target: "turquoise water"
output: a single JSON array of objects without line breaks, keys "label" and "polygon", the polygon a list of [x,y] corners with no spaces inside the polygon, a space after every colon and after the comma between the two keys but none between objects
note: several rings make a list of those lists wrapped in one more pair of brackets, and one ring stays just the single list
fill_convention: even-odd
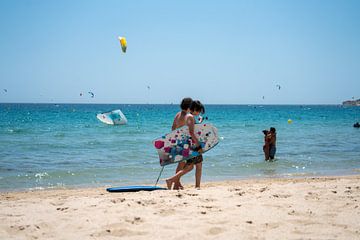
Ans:
[{"label": "turquoise water", "polygon": [[[0,104],[0,191],[59,187],[116,186],[131,184],[154,184],[160,170],[157,154],[151,141],[169,131],[174,116],[178,110],[178,105],[130,105],[44,104]],[[218,128],[221,142],[204,156],[203,173],[203,181],[210,181],[256,177],[279,177],[329,175],[360,174],[360,130],[352,127],[355,122],[360,121],[360,107],[322,106],[312,106],[206,105],[206,113],[210,122]],[[263,140],[262,130],[274,126],[277,130],[278,134],[276,162],[265,162],[262,150]],[[108,126],[98,121],[95,115],[100,112],[120,108],[128,118],[128,125],[120,126]],[[176,165],[166,166],[161,178],[172,176]],[[184,181],[190,183],[194,182],[194,171],[184,177]],[[288,124],[287,119],[292,119],[294,123]]]}]

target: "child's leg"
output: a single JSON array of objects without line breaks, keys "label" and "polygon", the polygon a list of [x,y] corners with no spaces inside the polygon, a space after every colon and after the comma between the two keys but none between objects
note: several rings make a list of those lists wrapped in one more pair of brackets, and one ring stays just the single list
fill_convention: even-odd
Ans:
[{"label": "child's leg", "polygon": [[[179,162],[177,167],[176,169],[176,173],[177,173],[185,167],[186,163],[185,161],[181,161],[183,162]],[[174,189],[183,189],[183,187],[180,181],[180,180],[179,178],[178,186],[177,187],[175,184]]]},{"label": "child's leg", "polygon": [[196,166],[195,178],[196,178],[195,184],[195,188],[200,188],[200,185],[202,173],[202,162],[198,163],[194,166]]},{"label": "child's leg", "polygon": [[178,186],[180,181],[180,178],[187,173],[193,169],[194,164],[186,164],[184,168],[184,169],[181,170],[172,177],[167,179],[166,181],[168,189],[171,189],[172,185],[174,184]]},{"label": "child's leg", "polygon": [[186,165],[186,161],[181,161],[183,162],[179,162],[177,168],[176,167],[176,172],[177,174],[180,170],[184,169],[185,165]]}]

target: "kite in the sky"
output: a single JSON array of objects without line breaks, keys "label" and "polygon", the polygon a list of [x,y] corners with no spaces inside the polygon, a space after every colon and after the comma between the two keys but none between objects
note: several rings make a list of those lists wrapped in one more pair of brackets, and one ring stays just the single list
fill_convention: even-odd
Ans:
[{"label": "kite in the sky", "polygon": [[123,53],[126,53],[127,47],[127,42],[125,37],[123,37],[119,36],[118,39],[120,43],[122,50]]},{"label": "kite in the sky", "polygon": [[6,92],[9,91],[7,89],[3,89],[5,93]]},{"label": "kite in the sky", "polygon": [[278,83],[276,86],[280,91],[281,87]]},{"label": "kite in the sky", "polygon": [[94,93],[89,91],[88,93],[91,95],[91,98],[94,98]]},{"label": "kite in the sky", "polygon": [[148,84],[147,89],[150,90],[150,86]]}]

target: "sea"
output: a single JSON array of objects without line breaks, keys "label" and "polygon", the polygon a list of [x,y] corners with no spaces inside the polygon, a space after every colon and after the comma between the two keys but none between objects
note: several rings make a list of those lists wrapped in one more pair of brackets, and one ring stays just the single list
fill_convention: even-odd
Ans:
[{"label": "sea", "polygon": [[[0,191],[15,191],[56,188],[108,187],[131,185],[154,185],[161,170],[157,153],[152,141],[170,131],[174,116],[179,110],[179,106],[175,104],[168,105],[138,104],[35,104],[1,103],[0,108]],[[360,129],[354,128],[353,123],[360,121],[360,107],[346,107],[339,105],[206,105],[206,121],[217,127],[220,139],[219,144],[204,155],[202,182],[255,178],[282,178],[351,175],[360,174]],[[275,126],[277,133],[277,151],[274,162],[265,162],[263,151],[264,135],[261,131]],[[96,114],[113,109],[121,109],[128,119],[128,125],[105,125],[96,118]],[[174,175],[176,164],[165,166],[158,184],[164,186],[164,179]],[[193,184],[195,180],[193,171],[183,177],[183,182]]]}]

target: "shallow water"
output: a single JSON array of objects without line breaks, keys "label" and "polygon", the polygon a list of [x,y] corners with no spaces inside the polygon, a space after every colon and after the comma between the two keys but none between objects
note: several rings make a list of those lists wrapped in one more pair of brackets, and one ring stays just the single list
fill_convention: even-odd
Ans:
[{"label": "shallow water", "polygon": [[[160,170],[157,154],[152,145],[152,140],[168,132],[171,127],[172,121],[179,107],[175,105],[131,105],[116,104],[112,105],[68,104],[0,104],[0,191],[40,188],[49,188],[61,186],[108,186],[134,184],[154,184]],[[209,118],[208,122],[214,124],[218,129],[221,140],[220,144],[204,155],[203,174],[203,181],[207,181],[256,177],[277,177],[323,175],[360,174],[360,130],[352,127],[355,122],[360,121],[360,107],[301,105],[270,106],[250,105],[206,105],[206,114]],[[263,140],[262,130],[272,127],[277,129],[277,147],[276,162],[265,162],[262,150]],[[96,113],[120,108],[128,118],[128,124],[123,126],[111,126],[103,124],[96,119]],[[176,166],[172,165],[165,167],[162,178],[172,175]],[[184,182],[194,182],[194,172],[184,177]],[[292,124],[288,124],[288,119],[292,119]]]}]

